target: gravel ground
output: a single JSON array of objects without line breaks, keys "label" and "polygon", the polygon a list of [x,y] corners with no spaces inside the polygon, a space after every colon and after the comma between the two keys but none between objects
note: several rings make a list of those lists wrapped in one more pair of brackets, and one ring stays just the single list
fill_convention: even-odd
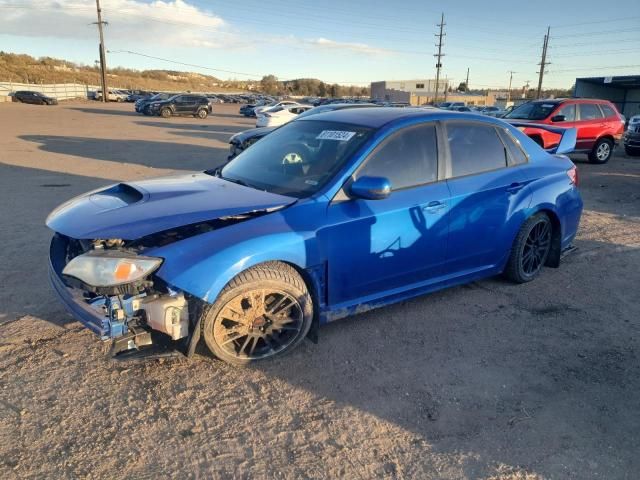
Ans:
[{"label": "gravel ground", "polygon": [[0,478],[17,478],[180,478],[519,479],[636,479],[640,470],[640,331],[640,161],[619,153],[608,165],[594,166],[577,156],[585,209],[576,251],[557,269],[546,269],[534,283],[517,286],[497,278],[443,291],[322,327],[318,345],[307,342],[285,359],[245,369],[233,368],[202,354],[194,358],[121,364],[108,358],[100,341],[65,314],[48,287],[46,273],[49,233],[43,223],[48,212],[67,198],[110,182],[216,166],[227,156],[227,136],[252,124],[236,114],[238,106],[216,106],[216,114],[203,121],[190,118],[165,120],[135,115],[131,106],[78,102],[49,107],[9,104],[0,106],[0,245]]}]

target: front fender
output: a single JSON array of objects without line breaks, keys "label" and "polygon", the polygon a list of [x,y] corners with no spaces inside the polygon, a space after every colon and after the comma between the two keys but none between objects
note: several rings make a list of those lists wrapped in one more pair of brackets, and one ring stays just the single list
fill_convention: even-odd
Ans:
[{"label": "front fender", "polygon": [[145,254],[164,258],[162,266],[157,272],[157,276],[171,285],[187,292],[209,303],[213,303],[226,284],[239,273],[257,264],[269,261],[284,261],[303,269],[321,262],[319,249],[314,228],[301,228],[306,220],[299,218],[292,223],[288,210],[283,212],[277,212],[180,241],[169,245],[148,250]]}]

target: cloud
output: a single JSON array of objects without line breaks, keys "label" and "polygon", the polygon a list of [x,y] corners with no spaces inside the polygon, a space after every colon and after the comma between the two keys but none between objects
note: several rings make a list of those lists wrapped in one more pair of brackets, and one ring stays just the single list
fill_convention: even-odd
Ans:
[{"label": "cloud", "polygon": [[320,38],[307,41],[306,43],[314,47],[324,49],[347,51],[354,53],[360,53],[370,55],[378,55],[391,53],[389,50],[370,46],[366,44],[360,43],[339,42],[320,37]]},{"label": "cloud", "polygon": [[[230,48],[247,46],[247,41],[229,31],[227,23],[219,16],[188,3],[184,0],[159,0],[148,3],[138,0],[109,0],[102,3],[103,18],[108,24],[105,29],[105,42],[109,48],[127,48],[133,45],[142,44],[181,47]],[[18,5],[5,0],[0,0],[3,18],[0,24],[0,34],[36,37],[49,37],[71,39],[96,40],[96,26],[91,24],[96,21],[95,0],[25,0]]]}]

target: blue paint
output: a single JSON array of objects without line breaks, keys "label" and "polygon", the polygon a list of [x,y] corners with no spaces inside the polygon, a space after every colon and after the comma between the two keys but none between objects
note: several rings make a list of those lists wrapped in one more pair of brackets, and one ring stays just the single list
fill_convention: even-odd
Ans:
[{"label": "blue paint", "polygon": [[[136,239],[174,227],[269,208],[275,211],[144,251],[144,255],[160,257],[164,260],[156,275],[169,285],[212,303],[227,283],[239,273],[259,263],[276,260],[289,263],[300,270],[314,293],[320,323],[436,290],[500,273],[504,268],[515,237],[523,222],[538,211],[545,211],[560,222],[562,249],[568,246],[576,235],[582,209],[581,195],[566,174],[574,166],[566,156],[548,154],[516,128],[498,119],[478,115],[418,109],[371,108],[327,112],[294,122],[332,121],[372,128],[376,130],[322,188],[309,197],[297,199],[238,185],[206,174],[186,175],[126,184],[143,195],[139,201],[127,194],[127,187],[92,192],[65,203],[51,214],[46,224],[55,231],[74,238],[115,238]],[[506,130],[520,142],[528,157],[527,163],[460,178],[448,178],[448,148],[439,148],[438,180],[425,185],[394,191],[385,199],[350,198],[345,192],[354,173],[375,147],[399,129],[426,122],[437,122],[439,146],[443,137],[441,126],[450,120],[463,120],[492,125]],[[58,294],[65,294],[65,287],[56,282]],[[75,306],[74,315],[84,315]],[[74,303],[65,295],[65,304]]]}]

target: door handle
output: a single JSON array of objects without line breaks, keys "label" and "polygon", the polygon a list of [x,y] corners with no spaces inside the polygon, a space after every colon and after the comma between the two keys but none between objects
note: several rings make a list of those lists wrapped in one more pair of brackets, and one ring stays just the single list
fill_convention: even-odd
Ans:
[{"label": "door handle", "polygon": [[506,191],[509,193],[516,193],[522,189],[525,185],[523,184],[525,183],[515,182],[506,188]]},{"label": "door handle", "polygon": [[446,203],[445,203],[438,201],[432,201],[426,205],[422,207],[423,211],[424,211],[428,213],[436,213],[446,207]]}]

